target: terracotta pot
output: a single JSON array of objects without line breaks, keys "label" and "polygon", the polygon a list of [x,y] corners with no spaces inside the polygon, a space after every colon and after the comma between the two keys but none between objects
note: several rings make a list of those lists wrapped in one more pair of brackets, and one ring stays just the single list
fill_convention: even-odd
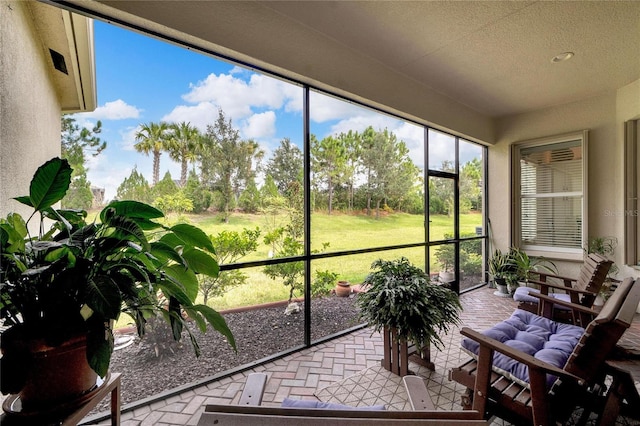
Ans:
[{"label": "terracotta pot", "polygon": [[349,282],[345,281],[338,281],[337,285],[335,289],[336,295],[340,297],[348,297],[351,293],[351,287]]},{"label": "terracotta pot", "polygon": [[97,375],[89,366],[86,355],[87,336],[83,334],[74,337],[55,347],[49,346],[41,339],[24,340],[18,339],[11,342],[3,342],[3,356],[10,356],[14,350],[28,361],[24,364],[28,365],[26,383],[18,394],[23,410],[34,411],[49,408],[78,399],[95,387],[97,382]]}]

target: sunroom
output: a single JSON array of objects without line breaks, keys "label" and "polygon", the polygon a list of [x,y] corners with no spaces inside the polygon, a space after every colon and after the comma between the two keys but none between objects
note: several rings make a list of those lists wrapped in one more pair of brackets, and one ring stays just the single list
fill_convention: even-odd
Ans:
[{"label": "sunroom", "polygon": [[[373,259],[405,256],[459,293],[478,291],[490,295],[487,262],[491,252],[517,246],[531,255],[552,259],[561,275],[575,276],[582,263],[584,248],[591,237],[605,237],[618,241],[613,259],[619,267],[618,278],[638,277],[640,233],[637,222],[640,152],[640,53],[640,5],[634,2],[187,2],[65,1],[31,2],[9,1],[2,4],[2,124],[0,128],[0,195],[3,201],[27,193],[29,180],[37,166],[60,152],[60,114],[94,110],[110,99],[97,99],[95,65],[102,53],[93,47],[95,26],[137,33],[163,44],[230,64],[281,88],[278,97],[288,92],[299,113],[289,138],[300,148],[299,167],[305,173],[296,207],[301,219],[300,249],[289,257],[290,265],[301,264],[297,297],[302,312],[283,347],[238,364],[232,372],[211,371],[217,380],[246,367],[326,345],[346,332],[369,336],[354,319],[319,334],[314,331],[313,285],[317,271],[331,271],[357,285],[366,275]],[[353,192],[345,179],[333,189],[314,152],[314,140],[369,128],[375,131],[390,128],[404,143],[412,163],[418,170],[413,200],[393,201],[393,193],[367,200],[365,192]],[[237,271],[270,282],[263,271],[270,265],[285,265],[276,253],[269,252],[221,265],[223,271]],[[316,117],[351,109],[353,121],[331,129]],[[497,322],[515,308],[510,300],[487,298]],[[367,224],[342,223],[358,209]],[[153,405],[129,400],[131,413]],[[20,207],[4,201],[0,208],[2,216]],[[381,223],[399,211],[407,222]],[[366,153],[359,152],[356,159],[366,163]],[[454,274],[440,279],[443,268]],[[365,186],[360,176],[352,187]]]}]

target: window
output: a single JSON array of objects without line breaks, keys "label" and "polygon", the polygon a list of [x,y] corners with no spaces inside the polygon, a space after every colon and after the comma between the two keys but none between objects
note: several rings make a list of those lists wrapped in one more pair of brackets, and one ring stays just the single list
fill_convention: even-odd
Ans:
[{"label": "window", "polygon": [[513,186],[515,205],[513,212],[514,236],[514,244],[528,251],[537,252],[544,255],[570,259],[581,259],[583,243],[586,238],[586,185],[587,131],[566,135],[515,143],[512,148],[513,168]]},{"label": "window", "polygon": [[638,199],[640,190],[640,119],[627,121],[625,124],[625,208],[624,212],[625,232],[625,263],[628,265],[640,266],[640,244],[639,203]]}]

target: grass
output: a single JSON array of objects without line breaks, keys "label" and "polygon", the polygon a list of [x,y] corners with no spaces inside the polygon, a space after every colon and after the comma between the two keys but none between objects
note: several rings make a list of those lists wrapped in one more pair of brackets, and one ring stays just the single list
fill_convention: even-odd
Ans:
[{"label": "grass", "polygon": [[[311,228],[312,250],[321,252],[323,243],[330,243],[325,251],[331,252],[420,242],[424,241],[423,216],[400,213],[382,215],[378,220],[371,216],[335,213],[330,216],[324,213],[313,212],[311,219]],[[216,309],[226,309],[234,307],[286,299],[288,295],[288,289],[281,283],[272,280],[262,273],[262,268],[250,268],[243,271],[249,276],[247,284],[233,288],[222,297],[211,299],[209,304]],[[317,260],[312,263],[312,280],[317,270],[327,270],[339,273],[339,278],[355,283],[361,282],[369,272],[371,263],[380,257],[391,258],[405,256],[418,265],[423,264],[424,250],[419,248],[379,252]],[[260,227],[263,236],[269,225],[266,216],[237,213],[231,216],[229,223],[223,223],[219,216],[211,215],[191,215],[185,216],[191,223],[200,227],[209,234],[215,234],[223,230],[240,232],[242,229]],[[453,231],[453,218],[439,215],[432,215],[430,224],[431,240],[443,239],[445,234]],[[482,225],[482,215],[475,213],[460,215],[461,233],[475,233],[475,228]],[[240,261],[260,260],[268,257],[270,247],[263,244],[261,236],[258,249]],[[282,222],[282,217],[270,217],[269,221]]]},{"label": "grass", "polygon": [[[321,252],[323,243],[330,243],[325,252],[332,252],[422,242],[424,238],[424,216],[400,213],[384,214],[379,218],[363,215],[352,215],[336,212],[330,216],[325,213],[313,212],[311,219],[312,250]],[[288,299],[288,288],[280,282],[271,279],[264,274],[262,267],[243,269],[248,278],[247,283],[230,289],[224,296],[210,299],[207,304],[218,310],[222,310]],[[328,270],[340,274],[338,279],[358,283],[362,282],[370,270],[371,263],[378,258],[393,259],[403,256],[407,257],[413,264],[422,265],[424,261],[424,250],[420,247],[416,248],[378,252],[315,260],[311,263],[313,280],[317,270]],[[284,217],[266,217],[261,215],[234,213],[228,223],[224,223],[218,215],[189,215],[169,217],[168,222],[186,221],[201,228],[208,234],[214,235],[224,230],[241,232],[245,228],[253,229],[258,226],[262,231],[257,250],[239,261],[261,260],[268,258],[270,247],[263,243],[263,237],[271,223],[284,221]],[[429,224],[432,241],[443,239],[445,234],[453,232],[453,218],[442,215],[431,215]],[[475,234],[475,228],[482,225],[482,215],[475,213],[468,213],[460,216],[461,234]],[[430,261],[432,270],[439,270],[433,259]],[[130,322],[128,319],[121,319],[124,323]],[[302,296],[296,292],[295,297]]]}]

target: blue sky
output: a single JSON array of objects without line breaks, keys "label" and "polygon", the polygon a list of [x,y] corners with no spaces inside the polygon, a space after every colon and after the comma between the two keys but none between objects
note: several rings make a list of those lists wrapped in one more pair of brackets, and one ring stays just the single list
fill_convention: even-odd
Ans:
[{"label": "blue sky", "polygon": [[[107,149],[96,157],[90,159],[88,176],[93,185],[105,188],[105,197],[107,201],[114,197],[118,186],[135,167],[151,182],[152,158],[134,151],[135,134],[140,124],[153,121],[190,122],[203,131],[214,121],[220,107],[240,132],[241,137],[254,140],[259,143],[268,158],[283,138],[287,137],[301,147],[302,141],[302,89],[295,85],[261,74],[164,42],[97,21],[94,27],[98,107],[95,111],[74,115],[79,124],[90,127],[99,119],[103,125],[102,140],[107,141]],[[413,162],[422,167],[422,143],[423,131],[421,127],[312,91],[310,98],[311,110],[311,132],[320,138],[332,134],[350,130],[360,131],[370,125],[377,129],[388,128],[408,145]],[[452,157],[451,143],[443,138],[431,148],[432,164],[438,164],[443,159]],[[160,164],[160,178],[169,170],[175,180],[179,177],[179,165],[163,153]]]}]

